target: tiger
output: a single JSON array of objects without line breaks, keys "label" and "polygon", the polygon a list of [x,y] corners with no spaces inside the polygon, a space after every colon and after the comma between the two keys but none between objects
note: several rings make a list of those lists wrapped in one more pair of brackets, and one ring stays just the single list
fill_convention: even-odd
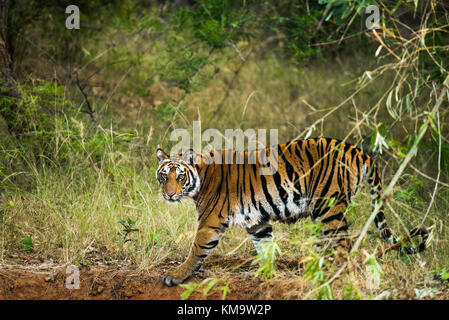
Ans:
[{"label": "tiger", "polygon": [[[265,244],[273,241],[272,221],[293,223],[299,219],[308,217],[322,223],[321,235],[332,239],[332,248],[349,251],[352,244],[348,231],[347,213],[351,199],[362,184],[368,182],[372,201],[372,208],[376,211],[376,204],[380,203],[374,222],[381,235],[393,245],[398,241],[393,235],[386,222],[381,198],[382,192],[382,183],[379,169],[370,156],[359,148],[342,140],[330,138],[311,138],[301,140],[299,139],[258,150],[248,151],[238,151],[230,149],[220,149],[205,153],[198,153],[191,149],[179,154],[169,156],[159,147],[156,152],[159,163],[156,173],[156,177],[161,187],[163,198],[170,203],[176,203],[186,198],[192,199],[195,205],[198,217],[197,231],[186,261],[163,276],[163,283],[169,287],[183,282],[199,269],[212,250],[217,246],[226,229],[232,226],[245,228],[251,239],[258,254],[262,252]],[[422,242],[416,247],[404,247],[405,253],[412,254],[423,251],[426,247],[427,231],[423,228],[415,228],[409,233],[421,236]],[[272,159],[276,159],[276,168],[269,174],[262,171]]]}]

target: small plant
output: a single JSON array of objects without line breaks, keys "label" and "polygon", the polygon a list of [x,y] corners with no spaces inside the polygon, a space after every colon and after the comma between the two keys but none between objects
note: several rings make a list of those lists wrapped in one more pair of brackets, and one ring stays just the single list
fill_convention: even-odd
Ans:
[{"label": "small plant", "polygon": [[369,254],[365,252],[367,256],[367,257],[364,261],[365,266],[366,264],[366,273],[367,277],[366,281],[368,289],[375,289],[379,288],[381,280],[381,274],[383,273],[382,268],[377,261],[377,260],[374,254],[373,255],[369,255]]},{"label": "small plant", "polygon": [[312,284],[318,283],[323,281],[325,276],[324,275],[323,267],[324,267],[325,258],[317,256],[312,258],[307,262],[306,267],[304,273],[304,277],[307,279],[312,280]]},{"label": "small plant", "polygon": [[269,278],[271,281],[276,275],[276,268],[275,264],[276,256],[281,255],[281,251],[277,243],[273,241],[273,242],[258,244],[261,248],[261,252],[256,256],[252,263],[255,264],[259,263],[260,265],[256,272],[256,276],[261,275],[262,278]]},{"label": "small plant", "polygon": [[31,252],[33,249],[33,245],[32,238],[28,236],[29,237],[25,237],[22,241],[22,248],[24,251]]},{"label": "small plant", "polygon": [[347,284],[342,291],[342,298],[345,300],[362,300],[358,291],[354,286],[353,284]]},{"label": "small plant", "polygon": [[181,299],[184,300],[188,299],[193,292],[198,291],[202,288],[204,288],[202,292],[203,297],[207,296],[211,289],[218,291],[222,291],[222,300],[225,300],[228,293],[231,291],[228,284],[226,282],[222,285],[217,286],[217,285],[221,279],[217,278],[208,278],[203,280],[203,281],[199,283],[185,284],[178,285],[186,290],[181,294]]},{"label": "small plant", "polygon": [[375,129],[371,137],[371,147],[373,151],[373,152],[377,152],[381,154],[383,153],[383,148],[387,149],[388,151],[389,147],[389,146],[386,141],[386,132],[385,125],[384,123],[380,123]]},{"label": "small plant", "polygon": [[437,269],[433,272],[434,276],[434,279],[444,282],[447,286],[448,288],[449,286],[449,272],[448,268],[446,268],[440,269],[438,266]]},{"label": "small plant", "polygon": [[152,230],[151,230],[149,234],[149,240],[148,244],[146,248],[146,252],[148,253],[151,248],[155,245],[161,242],[160,238],[156,232]]},{"label": "small plant", "polygon": [[[325,269],[329,269],[329,261],[326,256],[315,254],[311,257],[309,257],[309,260],[306,265],[303,275],[305,279],[312,280],[312,284],[317,285],[311,292],[319,290],[316,299],[321,300],[335,300],[333,291],[331,287],[331,281],[328,281],[326,274]],[[330,252],[329,255],[333,255]]]},{"label": "small plant", "polygon": [[310,237],[316,237],[322,232],[323,228],[323,223],[322,223],[318,221],[317,222],[313,222],[306,224],[303,226],[306,230],[310,230]]},{"label": "small plant", "polygon": [[126,220],[121,219],[117,222],[123,226],[123,231],[121,232],[119,232],[119,234],[124,242],[125,243],[132,240],[127,237],[133,232],[137,232],[140,230],[135,227],[136,223],[136,220],[132,220],[129,218]]},{"label": "small plant", "polygon": [[442,272],[440,276],[442,280],[449,280],[449,272]]}]

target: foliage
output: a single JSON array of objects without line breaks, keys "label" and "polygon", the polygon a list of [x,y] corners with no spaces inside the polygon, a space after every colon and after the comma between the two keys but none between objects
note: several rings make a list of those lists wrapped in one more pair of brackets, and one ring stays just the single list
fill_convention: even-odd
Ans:
[{"label": "foliage", "polygon": [[33,245],[32,238],[30,237],[25,237],[22,241],[22,247],[24,251],[31,251],[33,247]]},{"label": "foliage", "polygon": [[172,17],[174,26],[180,29],[187,29],[192,31],[195,40],[206,42],[211,47],[220,48],[242,40],[250,40],[251,34],[247,28],[247,24],[256,17],[250,12],[250,8],[245,2],[232,0],[216,0],[208,1],[202,0],[194,7],[186,6],[176,11]]},{"label": "foliage", "polygon": [[137,221],[128,218],[125,220],[122,219],[118,220],[118,222],[121,226],[122,224],[123,230],[119,234],[124,242],[126,243],[127,242],[132,240],[128,238],[131,233],[133,232],[137,232],[140,230],[139,229],[135,227]]},{"label": "foliage", "polygon": [[331,283],[328,278],[330,276],[324,271],[329,268],[330,262],[328,259],[329,256],[316,255],[310,256],[306,264],[303,275],[305,279],[312,280],[312,284],[317,286],[315,288],[318,292],[315,298],[318,300],[334,300],[334,295],[333,291],[331,287]]},{"label": "foliage", "polygon": [[367,287],[371,289],[376,289],[379,287],[381,280],[382,268],[379,264],[374,255],[367,255],[366,259],[364,261],[365,266],[366,264],[367,282]]},{"label": "foliage", "polygon": [[[11,175],[21,161],[25,162],[28,167],[44,164],[57,167],[72,166],[79,166],[84,163],[96,163],[104,160],[106,154],[112,151],[125,148],[132,138],[132,134],[111,132],[98,130],[94,131],[90,125],[85,123],[82,106],[76,106],[73,101],[67,99],[65,89],[52,82],[35,79],[31,79],[30,84],[18,85],[19,98],[7,98],[0,101],[0,115],[4,117],[9,126],[10,138],[6,137],[4,142],[0,160],[0,179]],[[108,159],[104,164],[110,163],[112,154],[109,154]],[[109,150],[107,146],[113,146],[113,150]],[[9,189],[12,185],[3,185]],[[13,184],[14,179],[8,179]]]},{"label": "foliage", "polygon": [[32,25],[36,29],[41,29],[42,31],[39,36],[44,37],[50,42],[50,46],[45,48],[46,54],[53,58],[65,60],[79,60],[82,52],[82,42],[88,39],[96,38],[97,39],[101,37],[101,31],[104,25],[112,23],[116,19],[125,18],[129,16],[133,7],[131,1],[115,0],[111,1],[107,0],[93,1],[77,1],[76,4],[80,10],[80,24],[81,26],[79,30],[70,30],[65,27],[65,21],[68,16],[65,12],[67,6],[71,4],[66,1],[61,0],[46,2],[35,0],[22,0],[18,1],[11,1],[11,5],[8,23],[8,27],[13,48],[17,51],[25,50],[34,39],[28,39],[25,33],[26,26]]},{"label": "foliage", "polygon": [[267,278],[271,280],[276,276],[276,263],[275,265],[276,258],[282,254],[278,244],[275,241],[264,243],[259,244],[261,252],[258,254],[252,262],[252,264],[260,264],[256,272],[256,276],[259,275],[263,278]]},{"label": "foliage", "polygon": [[221,295],[222,300],[225,300],[228,293],[231,291],[228,284],[226,282],[222,285],[218,285],[220,281],[224,280],[217,278],[207,278],[202,281],[198,283],[184,284],[178,285],[186,290],[181,294],[181,300],[185,300],[189,298],[191,294],[202,289],[202,297],[206,297],[212,289],[215,291],[222,291],[222,297]]}]

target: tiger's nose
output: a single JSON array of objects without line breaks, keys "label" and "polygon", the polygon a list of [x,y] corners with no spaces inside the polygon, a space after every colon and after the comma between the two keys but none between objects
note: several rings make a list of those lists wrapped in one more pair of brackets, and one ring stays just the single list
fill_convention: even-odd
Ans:
[{"label": "tiger's nose", "polygon": [[167,193],[167,194],[169,197],[170,198],[174,197],[172,196],[175,195],[175,192],[172,193],[168,192]]}]

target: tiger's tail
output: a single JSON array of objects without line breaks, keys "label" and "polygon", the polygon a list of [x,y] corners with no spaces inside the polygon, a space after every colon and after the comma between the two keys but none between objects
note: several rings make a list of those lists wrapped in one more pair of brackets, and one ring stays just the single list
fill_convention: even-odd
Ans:
[{"label": "tiger's tail", "polygon": [[[373,210],[375,210],[376,204],[380,200],[382,192],[382,182],[380,176],[379,171],[376,165],[374,164],[368,176],[368,182],[370,186],[372,203]],[[377,214],[374,219],[374,222],[377,228],[385,240],[386,239],[392,245],[396,244],[399,241],[393,237],[392,233],[386,223],[383,205],[381,205]],[[408,254],[415,254],[420,252],[426,249],[426,242],[428,238],[428,231],[423,228],[414,228],[410,233],[410,238],[416,236],[421,236],[422,240],[420,244],[416,247],[403,247],[404,251]]]}]

